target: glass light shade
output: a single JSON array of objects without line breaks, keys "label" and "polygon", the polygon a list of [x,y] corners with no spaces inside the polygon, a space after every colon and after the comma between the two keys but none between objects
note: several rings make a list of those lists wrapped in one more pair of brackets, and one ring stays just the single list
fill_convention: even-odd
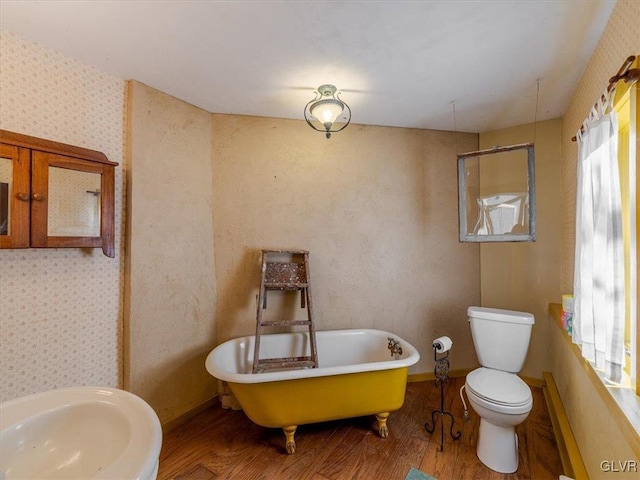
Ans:
[{"label": "glass light shade", "polygon": [[320,100],[310,108],[310,113],[319,120],[322,124],[326,126],[326,124],[332,125],[340,114],[343,112],[344,107],[340,102],[330,99],[325,100]]},{"label": "glass light shade", "polygon": [[[308,102],[304,109],[304,118],[308,125],[314,130],[325,133],[326,138],[329,139],[332,133],[338,132],[344,130],[349,124],[351,120],[351,109],[347,104],[337,97],[340,94],[334,85],[324,84],[319,86],[316,92],[316,98]],[[335,128],[334,123],[341,114],[343,117],[341,123]],[[322,126],[318,126],[318,121]]]}]

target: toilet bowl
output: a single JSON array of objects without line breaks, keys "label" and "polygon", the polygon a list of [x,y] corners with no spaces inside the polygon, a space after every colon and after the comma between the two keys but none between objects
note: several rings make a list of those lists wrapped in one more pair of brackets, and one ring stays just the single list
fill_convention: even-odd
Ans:
[{"label": "toilet bowl", "polygon": [[466,376],[465,387],[472,409],[481,417],[477,449],[477,456],[486,466],[500,473],[514,473],[518,467],[518,441],[515,427],[521,423],[528,417],[533,405],[531,390],[517,375],[525,361],[534,320],[530,313],[470,306],[468,313],[475,348],[481,367],[474,370]]},{"label": "toilet bowl", "polygon": [[478,441],[477,454],[479,459],[488,467],[501,473],[512,473],[518,470],[518,443],[515,427],[526,420],[533,406],[533,401],[530,389],[516,374],[481,367],[469,373],[465,382],[466,390],[472,409],[481,417]]}]

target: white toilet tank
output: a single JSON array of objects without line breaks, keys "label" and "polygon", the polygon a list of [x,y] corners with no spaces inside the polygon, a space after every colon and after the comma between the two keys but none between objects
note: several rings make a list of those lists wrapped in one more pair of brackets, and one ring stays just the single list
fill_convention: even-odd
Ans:
[{"label": "white toilet tank", "polygon": [[534,321],[534,316],[530,313],[481,307],[468,307],[468,314],[474,345],[480,364],[484,367],[515,373],[521,370],[527,354],[532,328]]}]

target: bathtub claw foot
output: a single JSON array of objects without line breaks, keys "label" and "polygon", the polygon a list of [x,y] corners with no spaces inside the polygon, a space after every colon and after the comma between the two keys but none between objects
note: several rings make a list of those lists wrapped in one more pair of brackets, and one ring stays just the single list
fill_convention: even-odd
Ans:
[{"label": "bathtub claw foot", "polygon": [[297,427],[298,426],[289,426],[282,428],[284,434],[286,438],[286,450],[288,454],[293,454],[296,449],[296,445],[294,437]]},{"label": "bathtub claw foot", "polygon": [[287,441],[286,446],[286,448],[287,454],[291,454],[295,453],[296,448],[296,444],[294,440],[290,441]]},{"label": "bathtub claw foot", "polygon": [[389,412],[385,413],[376,414],[377,423],[379,436],[382,438],[388,438],[389,430],[387,424],[387,420],[389,416]]}]

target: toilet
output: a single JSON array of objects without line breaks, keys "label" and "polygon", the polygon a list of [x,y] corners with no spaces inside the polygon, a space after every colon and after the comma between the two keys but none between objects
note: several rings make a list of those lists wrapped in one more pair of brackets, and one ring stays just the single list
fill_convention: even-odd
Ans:
[{"label": "toilet", "polygon": [[517,376],[523,365],[527,354],[534,318],[531,313],[480,307],[469,307],[467,312],[476,353],[481,367],[470,372],[466,377],[465,388],[472,408],[481,417],[477,451],[477,457],[490,469],[502,473],[514,473],[518,467],[518,439],[514,428],[527,418],[532,408],[533,402],[531,391],[527,384]]}]

